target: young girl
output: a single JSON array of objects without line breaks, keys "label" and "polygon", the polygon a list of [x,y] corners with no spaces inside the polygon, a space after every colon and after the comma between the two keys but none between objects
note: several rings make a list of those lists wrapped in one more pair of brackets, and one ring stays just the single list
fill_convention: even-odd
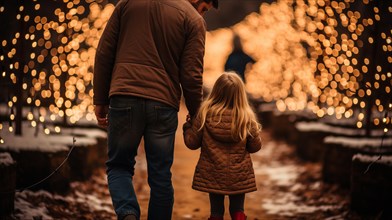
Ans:
[{"label": "young girl", "polygon": [[261,128],[248,102],[244,84],[239,76],[234,73],[224,73],[217,79],[209,96],[202,104],[198,114],[192,122],[187,122],[183,125],[184,135],[184,140],[187,147],[193,150],[197,149],[201,147],[201,154],[195,171],[192,188],[201,191],[209,193],[210,200],[211,214],[209,220],[223,220],[224,212],[224,200],[225,194],[229,196],[230,203],[229,208],[230,214],[233,220],[245,220],[246,216],[244,212],[244,203],[245,193],[257,190],[255,181],[255,177],[250,154],[258,151],[261,147],[261,140],[259,135]]}]

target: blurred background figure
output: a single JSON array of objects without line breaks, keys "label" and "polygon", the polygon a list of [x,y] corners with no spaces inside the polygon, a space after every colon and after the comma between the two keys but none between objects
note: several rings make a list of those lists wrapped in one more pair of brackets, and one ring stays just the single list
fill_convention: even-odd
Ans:
[{"label": "blurred background figure", "polygon": [[237,73],[242,79],[245,84],[245,72],[248,64],[252,65],[256,61],[248,55],[243,51],[240,37],[236,34],[234,34],[233,41],[233,50],[228,57],[224,67],[225,71],[233,71]]}]

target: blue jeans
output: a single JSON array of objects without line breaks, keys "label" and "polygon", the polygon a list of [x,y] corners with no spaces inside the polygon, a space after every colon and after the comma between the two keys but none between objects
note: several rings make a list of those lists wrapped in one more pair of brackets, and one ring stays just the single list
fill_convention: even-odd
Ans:
[{"label": "blue jeans", "polygon": [[166,104],[152,100],[129,96],[113,96],[110,100],[110,105],[108,117],[109,124],[108,129],[108,160],[106,163],[109,189],[115,211],[119,220],[128,214],[133,214],[140,218],[140,209],[135,192],[133,184],[134,167],[136,162],[135,158],[141,138],[144,137],[144,144],[147,162],[148,178],[148,183],[151,190],[148,211],[148,220],[170,220],[174,201],[174,193],[171,178],[171,168],[173,161],[175,134],[178,123],[178,117],[176,109]]}]

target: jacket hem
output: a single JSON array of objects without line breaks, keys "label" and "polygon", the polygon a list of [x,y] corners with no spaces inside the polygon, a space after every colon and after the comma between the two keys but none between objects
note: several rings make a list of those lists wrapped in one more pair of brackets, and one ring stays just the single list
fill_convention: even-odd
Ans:
[{"label": "jacket hem", "polygon": [[199,191],[209,193],[221,194],[226,195],[231,195],[247,193],[257,191],[257,187],[254,187],[246,189],[230,191],[214,189],[210,189],[202,187],[194,186],[192,186],[193,189]]},{"label": "jacket hem", "polygon": [[174,108],[178,111],[179,111],[179,102],[178,105],[172,104],[174,103],[169,102],[166,100],[155,97],[150,96],[142,94],[134,93],[128,93],[130,92],[125,93],[117,92],[112,92],[114,93],[110,93],[109,97],[111,97],[115,95],[118,95],[133,96],[148,99],[155,100],[153,101],[158,101],[166,104],[169,105]]}]

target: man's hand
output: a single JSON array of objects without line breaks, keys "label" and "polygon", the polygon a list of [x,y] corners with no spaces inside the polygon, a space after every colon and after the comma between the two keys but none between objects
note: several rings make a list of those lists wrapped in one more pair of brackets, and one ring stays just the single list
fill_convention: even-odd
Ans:
[{"label": "man's hand", "polygon": [[95,113],[98,123],[99,126],[103,128],[107,128],[108,124],[108,120],[107,117],[109,106],[107,105],[96,105],[95,108]]}]

